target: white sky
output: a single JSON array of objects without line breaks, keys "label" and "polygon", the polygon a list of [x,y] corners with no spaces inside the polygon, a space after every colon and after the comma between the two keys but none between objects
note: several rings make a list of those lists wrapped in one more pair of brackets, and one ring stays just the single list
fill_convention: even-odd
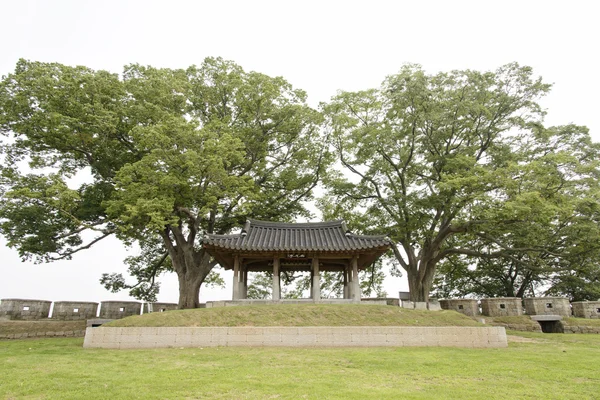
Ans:
[{"label": "white sky", "polygon": [[[11,72],[19,58],[76,65],[119,72],[128,63],[148,64],[159,67],[183,68],[200,63],[206,56],[218,56],[235,61],[245,69],[284,77],[295,86],[307,90],[311,106],[327,100],[339,90],[359,90],[378,86],[385,76],[397,72],[404,62],[419,63],[430,73],[454,69],[492,70],[512,60],[533,67],[535,72],[554,85],[552,92],[541,104],[548,109],[547,124],[575,123],[588,126],[596,141],[600,140],[600,120],[597,97],[600,92],[598,42],[600,38],[599,14],[594,1],[368,1],[104,1],[41,1],[5,0],[0,3],[0,76]],[[43,265],[21,263],[15,250],[8,249],[0,237],[0,298],[38,298],[50,300],[100,300],[128,299],[126,292],[111,295],[97,283],[103,272],[125,272],[122,261],[127,252],[117,240],[107,241],[69,261]],[[177,283],[174,274],[164,278],[159,301],[178,302]],[[231,288],[221,290],[201,289],[201,301],[231,298]],[[387,293],[396,297],[398,290],[407,290],[406,281],[390,278],[386,283]]]}]

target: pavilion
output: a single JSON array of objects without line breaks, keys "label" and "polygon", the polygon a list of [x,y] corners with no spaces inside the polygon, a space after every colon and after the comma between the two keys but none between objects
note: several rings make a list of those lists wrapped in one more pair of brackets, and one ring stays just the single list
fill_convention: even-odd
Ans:
[{"label": "pavilion", "polygon": [[361,296],[358,276],[358,272],[367,268],[391,247],[390,239],[383,236],[354,235],[350,232],[343,221],[308,223],[285,223],[248,220],[239,234],[222,235],[210,234],[206,235],[203,241],[203,246],[225,270],[233,269],[233,300],[247,299],[248,279],[248,272],[273,272],[272,300],[281,300],[280,272],[285,271],[309,271],[311,275],[311,298],[316,301],[321,300],[320,285],[320,271],[332,271],[343,272],[344,298],[360,303]]}]

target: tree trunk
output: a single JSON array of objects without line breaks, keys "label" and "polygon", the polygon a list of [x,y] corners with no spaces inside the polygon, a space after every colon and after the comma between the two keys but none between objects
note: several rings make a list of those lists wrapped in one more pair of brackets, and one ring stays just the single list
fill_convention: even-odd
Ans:
[{"label": "tree trunk", "polygon": [[173,267],[178,276],[179,286],[179,294],[178,309],[200,308],[199,291],[201,287],[212,268],[208,254],[203,250],[197,251],[191,246],[183,248],[176,247],[176,256],[171,258]]},{"label": "tree trunk", "polygon": [[429,298],[429,293],[431,289],[432,283],[431,281],[427,282],[419,279],[418,274],[414,274],[417,276],[409,276],[412,274],[408,274],[409,287],[410,295],[410,301],[415,302],[428,302]]},{"label": "tree trunk", "polygon": [[433,282],[436,267],[437,266],[429,263],[427,264],[422,264],[417,267],[409,268],[407,274],[409,285],[410,301],[415,302],[429,302],[429,295]]},{"label": "tree trunk", "polygon": [[200,279],[196,278],[188,277],[187,274],[178,274],[179,286],[179,294],[178,309],[187,309],[198,308],[200,304],[199,299],[199,291],[204,279]]}]

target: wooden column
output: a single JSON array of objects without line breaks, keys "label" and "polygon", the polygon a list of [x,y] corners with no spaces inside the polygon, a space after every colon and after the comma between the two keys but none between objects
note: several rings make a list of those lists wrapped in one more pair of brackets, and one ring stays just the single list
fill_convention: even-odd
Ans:
[{"label": "wooden column", "polygon": [[358,270],[358,256],[354,256],[352,259],[352,263],[353,291],[353,300],[357,302],[360,302],[361,298],[360,287],[359,283]]},{"label": "wooden column", "polygon": [[343,298],[346,299],[350,298],[349,294],[348,281],[348,271],[347,267],[344,267],[343,271]]},{"label": "wooden column", "polygon": [[245,267],[243,272],[242,287],[242,297],[243,299],[247,299],[248,285],[248,272],[247,267]]},{"label": "wooden column", "polygon": [[321,299],[320,282],[319,260],[317,256],[312,259],[312,271],[313,275],[312,284],[312,296],[313,300],[317,301]]},{"label": "wooden column", "polygon": [[352,262],[350,262],[350,263],[347,267],[346,272],[348,279],[348,288],[347,286],[348,292],[348,299],[353,299],[354,297],[354,280],[352,270]]},{"label": "wooden column", "polygon": [[279,276],[280,270],[280,259],[277,257],[275,257],[273,263],[273,274],[272,295],[272,299],[275,300],[280,300],[281,296],[280,285],[280,274]]},{"label": "wooden column", "polygon": [[309,298],[312,299],[313,299],[314,289],[313,290],[314,276],[314,272],[312,268],[311,268],[310,272],[309,287]]},{"label": "wooden column", "polygon": [[239,256],[235,254],[234,259],[234,264],[233,285],[233,289],[232,300],[235,300],[234,301],[239,299],[240,292],[239,283],[240,267],[240,263]]}]

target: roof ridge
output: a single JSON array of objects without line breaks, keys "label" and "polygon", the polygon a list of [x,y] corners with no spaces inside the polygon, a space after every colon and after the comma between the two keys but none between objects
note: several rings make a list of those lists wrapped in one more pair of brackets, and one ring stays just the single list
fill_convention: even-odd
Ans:
[{"label": "roof ridge", "polygon": [[241,233],[231,234],[219,234],[207,233],[202,236],[209,237],[214,237],[212,238],[222,237],[229,238],[234,237],[238,237],[242,236]]},{"label": "roof ridge", "polygon": [[265,221],[253,219],[249,219],[250,225],[266,227],[278,227],[282,228],[303,227],[313,227],[317,228],[322,227],[334,227],[332,226],[342,227],[344,221],[340,220],[317,222],[306,222],[302,223],[290,222],[285,222]]},{"label": "roof ridge", "polygon": [[389,237],[385,235],[373,235],[359,234],[347,233],[347,235],[352,237],[359,238],[363,238],[377,240],[384,240],[391,241]]}]

